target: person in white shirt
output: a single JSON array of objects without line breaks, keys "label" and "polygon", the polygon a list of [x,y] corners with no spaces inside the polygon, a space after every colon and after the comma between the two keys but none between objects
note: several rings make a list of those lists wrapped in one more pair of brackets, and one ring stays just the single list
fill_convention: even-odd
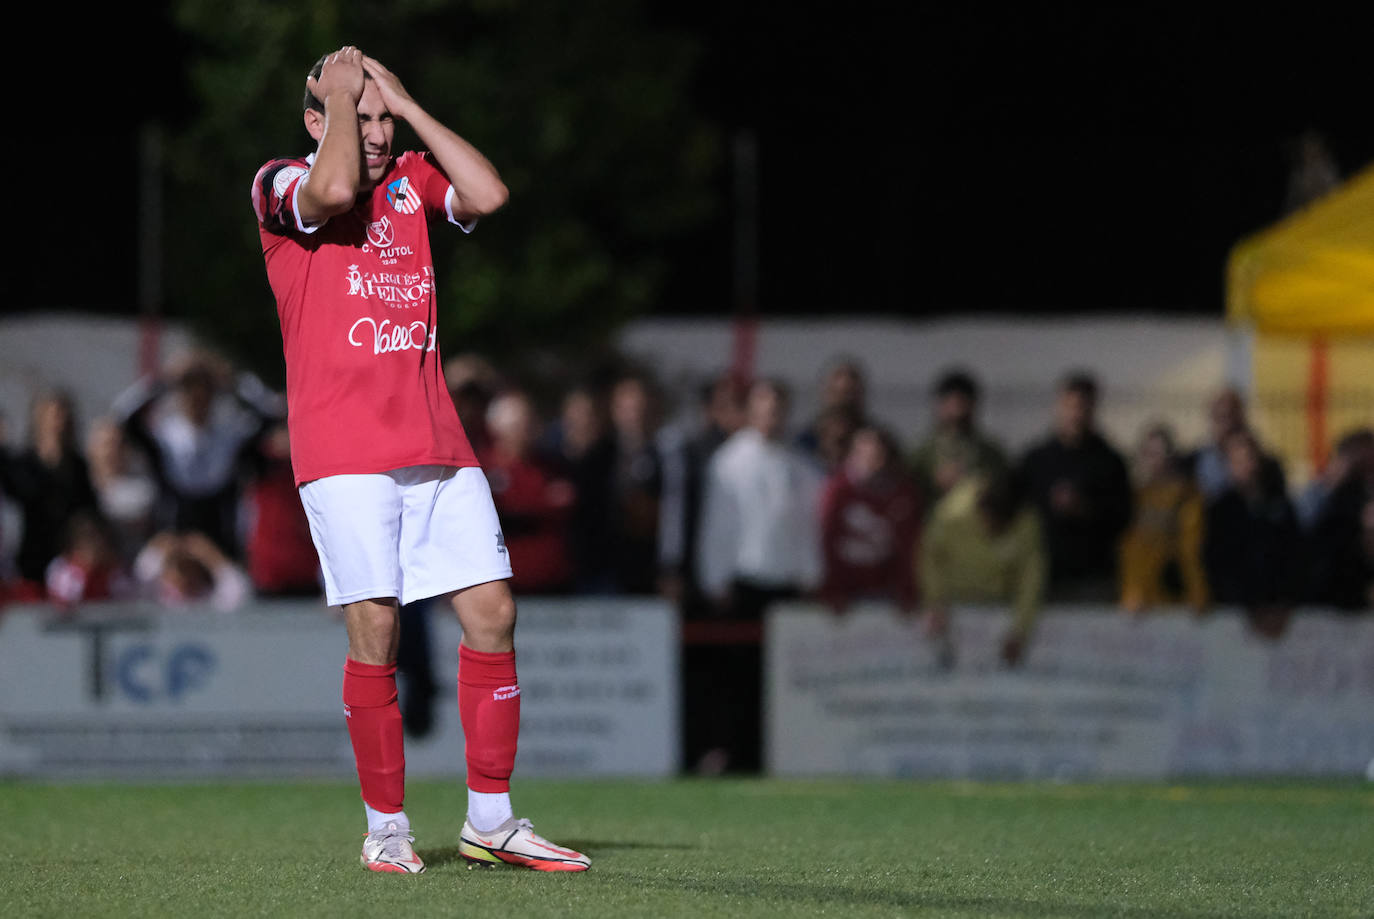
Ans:
[{"label": "person in white shirt", "polygon": [[698,532],[697,568],[700,584],[720,615],[732,621],[704,640],[688,644],[684,654],[685,724],[684,748],[688,766],[700,774],[756,772],[761,768],[762,636],[758,625],[771,602],[813,591],[821,581],[820,502],[823,485],[822,473],[806,455],[784,438],[788,406],[788,392],[776,381],[756,381],[747,399],[746,426],[727,439],[711,457],[705,479],[701,525]]},{"label": "person in white shirt", "polygon": [[256,443],[283,414],[281,400],[250,373],[234,373],[226,361],[209,353],[193,352],[180,357],[164,376],[142,378],[118,396],[111,412],[120,422],[127,439],[147,456],[163,493],[164,506],[159,509],[157,525],[203,532],[223,551],[237,556],[241,548],[237,525],[241,465]]},{"label": "person in white shirt", "polygon": [[769,600],[809,591],[819,584],[822,574],[819,527],[819,504],[824,479],[813,463],[784,438],[789,399],[783,385],[764,379],[751,386],[747,404],[747,424],[718,448],[708,467],[698,541],[698,575],[703,589],[738,617],[756,617]]}]

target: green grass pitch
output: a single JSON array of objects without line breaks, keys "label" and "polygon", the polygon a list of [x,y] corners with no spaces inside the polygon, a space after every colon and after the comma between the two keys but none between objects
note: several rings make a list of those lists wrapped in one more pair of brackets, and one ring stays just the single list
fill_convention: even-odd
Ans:
[{"label": "green grass pitch", "polygon": [[358,865],[363,813],[353,785],[337,783],[147,786],[0,784],[0,903],[6,917],[171,916],[317,916],[614,917],[909,916],[992,917],[1374,917],[1374,790],[1358,783],[1210,783],[1182,785],[1047,785],[750,780],[723,781],[518,783],[516,809],[552,840],[583,849],[594,861],[586,875],[542,874],[511,868],[468,870],[455,845],[466,799],[459,783],[412,782],[406,802],[428,870],[421,876],[373,875]]}]

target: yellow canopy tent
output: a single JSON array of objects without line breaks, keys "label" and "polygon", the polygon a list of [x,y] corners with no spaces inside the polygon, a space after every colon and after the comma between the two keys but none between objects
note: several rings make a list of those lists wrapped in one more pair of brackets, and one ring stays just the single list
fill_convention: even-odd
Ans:
[{"label": "yellow canopy tent", "polygon": [[1227,319],[1252,330],[1251,367],[1253,416],[1262,434],[1301,478],[1323,467],[1332,439],[1355,427],[1374,424],[1374,169],[1371,165],[1329,195],[1233,247],[1228,264]]}]

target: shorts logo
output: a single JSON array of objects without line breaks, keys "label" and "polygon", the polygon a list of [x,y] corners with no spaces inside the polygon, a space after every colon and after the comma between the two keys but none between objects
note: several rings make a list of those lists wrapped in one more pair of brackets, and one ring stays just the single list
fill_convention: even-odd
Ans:
[{"label": "shorts logo", "polygon": [[387,199],[396,211],[403,214],[414,214],[420,209],[421,204],[418,193],[411,188],[409,176],[405,176],[387,186]]},{"label": "shorts logo", "polygon": [[381,249],[385,249],[391,246],[394,238],[394,229],[388,218],[384,214],[381,220],[370,223],[367,227],[367,237],[373,245]]},{"label": "shorts logo", "polygon": [[502,554],[506,554],[507,552],[506,542],[502,533],[498,532],[496,535],[496,539],[497,551]]},{"label": "shorts logo", "polygon": [[520,689],[518,685],[510,685],[497,688],[493,693],[493,701],[502,701],[517,698],[520,694]]}]

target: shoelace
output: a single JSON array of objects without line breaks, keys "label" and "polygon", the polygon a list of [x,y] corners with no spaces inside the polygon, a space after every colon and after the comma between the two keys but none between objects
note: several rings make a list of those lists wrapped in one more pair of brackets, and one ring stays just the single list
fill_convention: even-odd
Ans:
[{"label": "shoelace", "polygon": [[526,818],[520,818],[516,820],[517,829],[523,829],[528,831],[533,840],[538,843],[547,846],[552,845],[550,842],[534,832],[532,822]]},{"label": "shoelace", "polygon": [[397,829],[388,828],[371,833],[372,838],[382,840],[381,853],[389,858],[400,858],[407,854],[403,851],[402,843],[413,843],[415,837],[411,834]]}]

